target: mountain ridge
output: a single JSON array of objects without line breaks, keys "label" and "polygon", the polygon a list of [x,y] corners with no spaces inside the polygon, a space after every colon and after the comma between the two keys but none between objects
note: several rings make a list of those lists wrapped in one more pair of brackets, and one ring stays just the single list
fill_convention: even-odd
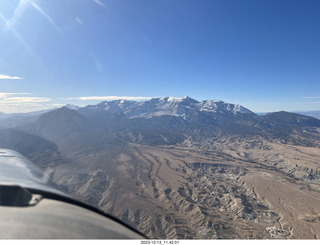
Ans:
[{"label": "mountain ridge", "polygon": [[116,100],[112,101],[104,101],[100,103],[95,106],[91,105],[81,108],[78,111],[83,114],[88,114],[91,112],[121,113],[123,113],[128,117],[147,117],[167,115],[183,117],[187,117],[187,113],[191,110],[198,111],[207,111],[221,113],[227,113],[229,112],[235,114],[239,113],[243,113],[254,114],[250,110],[239,105],[236,105],[218,100],[205,100],[201,102],[186,96],[182,98],[167,97],[155,98],[145,101]]},{"label": "mountain ridge", "polygon": [[320,120],[307,116],[286,112],[275,112],[260,116],[241,106],[217,100],[205,100],[201,102],[186,96],[182,98],[166,97],[156,98],[146,101],[129,101],[123,100],[105,101],[98,104],[76,109],[70,109],[66,106],[43,114],[38,120],[33,123],[17,128],[25,132],[34,134],[56,143],[67,140],[86,139],[79,142],[75,142],[74,146],[85,144],[85,142],[97,146],[97,142],[105,142],[105,137],[112,141],[117,139],[135,143],[141,143],[153,145],[190,145],[190,139],[192,144],[209,146],[206,142],[223,137],[262,137],[266,139],[274,139],[281,138],[286,142],[290,142],[294,144],[315,144],[320,124]]}]

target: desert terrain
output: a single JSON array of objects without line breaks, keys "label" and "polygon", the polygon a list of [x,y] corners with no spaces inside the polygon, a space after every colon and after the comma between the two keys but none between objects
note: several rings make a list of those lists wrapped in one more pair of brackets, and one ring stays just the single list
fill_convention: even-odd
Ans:
[{"label": "desert terrain", "polygon": [[[320,149],[260,141],[253,140],[252,142],[234,142],[227,145],[216,144],[216,149],[200,149],[195,147],[159,146],[151,146],[131,143],[125,146],[105,150],[105,155],[85,155],[72,162],[60,165],[50,172],[53,180],[74,197],[91,204],[123,220],[151,238],[181,239],[188,238],[211,239],[318,239],[320,231],[320,208],[318,204],[320,200],[319,169]],[[89,161],[101,163],[99,168],[90,166]]]}]

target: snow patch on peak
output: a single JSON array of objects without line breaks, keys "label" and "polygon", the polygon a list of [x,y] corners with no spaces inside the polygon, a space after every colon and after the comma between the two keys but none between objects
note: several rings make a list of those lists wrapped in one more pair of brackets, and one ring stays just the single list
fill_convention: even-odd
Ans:
[{"label": "snow patch on peak", "polygon": [[175,97],[171,97],[171,96],[169,97],[163,97],[156,99],[158,98],[153,98],[156,100],[168,102],[186,102],[186,101],[194,103],[198,103],[200,102],[190,97],[186,96],[185,96],[181,98]]},{"label": "snow patch on peak", "polygon": [[233,104],[224,102],[220,100],[206,100],[199,103],[199,109],[200,111],[217,112],[230,112],[234,114],[239,113],[247,113],[251,114],[253,113],[249,110],[237,104]]},{"label": "snow patch on peak", "polygon": [[220,100],[211,100],[212,102],[217,103],[226,103],[224,101]]},{"label": "snow patch on peak", "polygon": [[77,109],[82,108],[76,105],[70,104],[68,104],[64,106],[66,107],[66,108],[74,110],[79,110]]},{"label": "snow patch on peak", "polygon": [[197,104],[200,102],[190,97],[186,96],[185,95],[182,99],[181,97],[181,101],[186,102],[184,103]]},{"label": "snow patch on peak", "polygon": [[175,102],[180,100],[180,98],[172,97],[165,97],[166,101],[171,102]]}]

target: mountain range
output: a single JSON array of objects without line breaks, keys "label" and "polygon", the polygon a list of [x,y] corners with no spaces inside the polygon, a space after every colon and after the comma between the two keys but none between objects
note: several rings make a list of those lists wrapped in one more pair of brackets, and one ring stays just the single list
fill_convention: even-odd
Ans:
[{"label": "mountain range", "polygon": [[[293,132],[300,135],[304,135],[314,130],[313,127],[320,127],[320,121],[314,118],[293,113],[283,112],[269,113],[263,116],[259,116],[247,109],[239,105],[232,104],[217,100],[207,100],[199,102],[187,96],[182,98],[174,98],[170,97],[158,98],[140,102],[119,100],[113,101],[106,101],[94,106],[88,106],[77,110],[78,113],[90,119],[98,124],[102,128],[110,128],[117,136],[137,143],[140,142],[173,144],[182,142],[190,137],[194,140],[200,136],[203,139],[210,137],[215,137],[221,135],[241,135],[246,137],[257,135],[267,137],[279,137],[280,133],[284,138],[293,140],[292,136]],[[306,136],[312,138],[312,135]]]},{"label": "mountain range", "polygon": [[[65,191],[76,198],[97,207],[123,220],[151,238],[299,238],[312,238],[320,236],[320,224],[315,205],[320,198],[320,120],[309,116],[284,111],[258,115],[240,105],[232,104],[217,100],[198,101],[186,96],[182,98],[165,97],[142,101],[114,100],[79,108],[70,105],[17,120],[13,126],[0,129],[0,147],[16,150],[31,159],[55,182]],[[291,195],[292,190],[300,195]]]}]

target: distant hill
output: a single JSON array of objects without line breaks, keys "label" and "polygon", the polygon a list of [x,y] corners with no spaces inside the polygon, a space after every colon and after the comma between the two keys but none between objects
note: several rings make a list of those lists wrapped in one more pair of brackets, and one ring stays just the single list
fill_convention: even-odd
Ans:
[{"label": "distant hill", "polygon": [[74,110],[70,109],[66,107],[62,107],[62,108],[46,113],[40,116],[40,118],[35,122],[27,126],[23,127],[25,131],[31,132],[44,138],[53,140],[62,137],[66,137],[72,134],[89,132],[95,127],[93,123],[85,117],[80,114]]},{"label": "distant hill", "polygon": [[21,131],[41,137],[58,145],[60,150],[64,152],[82,150],[90,151],[91,150],[98,150],[106,144],[116,141],[112,135],[106,130],[100,128],[95,123],[79,113],[75,110],[63,107],[44,114],[36,121],[27,125],[16,128]]},{"label": "distant hill", "polygon": [[315,118],[320,119],[320,110],[316,111],[307,111],[295,112],[303,115],[305,115],[310,116]]},{"label": "distant hill", "polygon": [[0,129],[11,128],[19,127],[25,125],[32,123],[39,119],[42,114],[52,111],[54,109],[49,109],[51,110],[44,110],[26,113],[15,113],[9,114],[1,113],[0,111]]}]

